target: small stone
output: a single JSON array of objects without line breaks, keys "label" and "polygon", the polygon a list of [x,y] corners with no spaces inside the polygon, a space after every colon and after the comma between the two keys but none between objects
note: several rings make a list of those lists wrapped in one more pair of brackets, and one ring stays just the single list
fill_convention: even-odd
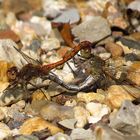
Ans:
[{"label": "small stone", "polygon": [[40,115],[45,119],[50,121],[55,120],[55,119],[61,121],[59,120],[70,119],[74,118],[74,113],[73,108],[68,106],[64,106],[51,102],[47,104],[41,107],[43,108],[40,108]]},{"label": "small stone", "polygon": [[138,41],[140,40],[140,32],[135,32],[129,35],[131,36],[131,37]]},{"label": "small stone", "polygon": [[[20,128],[19,127],[23,124],[25,120],[29,118],[29,117],[24,114],[23,114],[19,112],[14,112],[12,116],[8,114],[9,119],[7,123],[7,124],[11,130],[15,130]],[[12,132],[17,134],[18,133],[18,129],[17,132],[14,132],[16,131]]]},{"label": "small stone", "polygon": [[78,120],[74,119],[65,119],[67,120],[63,120],[59,122],[58,123],[62,126],[69,129],[74,129],[75,127],[76,121]]},{"label": "small stone", "polygon": [[76,127],[81,128],[85,126],[86,125],[88,121],[87,121],[90,115],[90,113],[84,108],[80,106],[76,106],[75,108],[74,106],[74,114],[76,121],[77,119]]},{"label": "small stone", "polygon": [[56,134],[56,135],[48,137],[46,140],[71,140],[71,138],[67,135],[59,132],[59,133]]},{"label": "small stone", "polygon": [[136,10],[140,12],[140,1],[139,0],[135,0],[128,5],[128,9]]},{"label": "small stone", "polygon": [[[119,42],[121,47],[122,46],[123,47],[124,46],[130,48],[130,49],[135,49],[140,50],[140,49],[139,45],[140,47],[140,42],[138,41],[136,41],[129,37],[129,38],[124,37],[120,37],[119,39],[118,37],[118,42],[115,42],[118,44]],[[120,43],[120,42],[121,42],[122,43]],[[131,51],[132,51],[133,50],[131,50]]]},{"label": "small stone", "polygon": [[64,10],[66,8],[67,4],[67,2],[63,0],[61,1],[49,0],[45,1],[47,0],[43,0],[42,5],[44,11],[44,15],[48,17],[49,18],[54,18],[60,14],[61,14],[61,10]]},{"label": "small stone", "polygon": [[5,117],[5,115],[2,109],[0,107],[0,121],[2,121]]},{"label": "small stone", "polygon": [[18,48],[18,46],[13,40],[9,39],[0,39],[0,59],[3,60],[10,62],[13,62],[14,65],[19,68],[22,68],[24,64],[27,64],[27,61],[22,57],[21,53],[18,52],[14,47]]},{"label": "small stone", "polygon": [[47,21],[45,17],[42,17],[34,16],[30,19],[31,25],[34,29],[35,30],[37,35],[41,36],[45,35],[49,35],[50,34],[52,29],[51,24],[49,21]]},{"label": "small stone", "polygon": [[52,99],[54,101],[59,104],[64,105],[67,101],[71,101],[72,100],[73,102],[74,98],[72,96],[68,95],[61,94],[57,96]]},{"label": "small stone", "polygon": [[21,41],[20,40],[20,39],[18,35],[16,33],[9,29],[5,30],[0,31],[0,39],[11,39],[15,42]]},{"label": "small stone", "polygon": [[117,85],[113,85],[111,86],[110,86],[107,92],[108,93],[106,99],[106,104],[112,108],[114,109],[115,108],[120,108],[124,100],[132,100],[130,101],[134,100],[134,97],[132,96],[131,95],[128,91],[127,93],[127,89],[126,91],[124,87],[123,89],[123,86]]},{"label": "small stone", "polygon": [[140,62],[138,61],[135,62],[129,67],[128,72],[127,78],[134,83],[139,86],[140,86]]},{"label": "small stone", "polygon": [[20,112],[23,108],[24,108],[26,104],[24,100],[21,100],[15,104],[19,107]]},{"label": "small stone", "polygon": [[11,1],[7,0],[4,0],[2,4],[4,10],[7,14],[9,11],[15,12],[13,13],[18,14],[28,12],[32,10],[39,10],[41,7],[41,1],[39,0],[31,1],[33,0],[20,0],[20,2],[17,0],[9,0]]},{"label": "small stone", "polygon": [[106,60],[110,58],[111,57],[111,53],[100,53],[99,56],[101,59]]},{"label": "small stone", "polygon": [[107,43],[105,47],[107,51],[109,51],[114,59],[115,58],[122,56],[123,52],[123,50],[121,46],[112,42],[108,42],[110,43]]},{"label": "small stone", "polygon": [[103,38],[111,34],[111,32],[108,22],[107,24],[107,20],[99,16],[95,16],[97,17],[93,17],[91,20],[87,21],[84,22],[77,26],[72,29],[72,32],[74,35],[75,36],[79,39],[80,39],[80,42],[83,41],[87,40],[86,41],[94,42],[98,41]]},{"label": "small stone", "polygon": [[[22,135],[20,136],[16,136],[15,140],[38,140],[40,139],[35,136],[30,135],[28,136]],[[9,139],[10,139],[10,138],[9,137]]]},{"label": "small stone", "polygon": [[87,93],[79,92],[77,95],[77,101],[82,101],[88,103],[92,101],[94,101],[103,102],[105,98],[105,96],[101,94],[99,94],[92,92]]},{"label": "small stone", "polygon": [[44,140],[45,139],[46,140],[50,135],[51,137],[51,135],[50,131],[46,128],[47,129],[44,129],[40,131],[36,131],[32,133],[32,135],[38,137],[39,139],[40,140]]},{"label": "small stone", "polygon": [[103,17],[105,17],[112,26],[115,26],[120,27],[124,29],[128,26],[127,22],[126,21],[123,17],[122,11],[121,13],[120,11],[120,7],[117,6],[117,4],[112,4],[111,1],[107,1],[109,2],[107,3],[103,13]]},{"label": "small stone", "polygon": [[[10,11],[14,12],[16,14],[22,12],[29,11],[31,7],[29,5],[27,1],[28,0],[21,0],[19,4],[19,1],[17,0],[9,0],[11,1],[7,0],[4,0],[2,4],[4,11],[7,13]],[[18,2],[18,6],[17,4]]]},{"label": "small stone", "polygon": [[42,49],[46,51],[50,51],[55,49],[59,49],[60,48],[60,44],[59,40],[58,40],[55,38],[48,38],[48,39],[43,41],[41,47]]},{"label": "small stone", "polygon": [[73,107],[77,105],[77,103],[75,99],[71,99],[68,101],[66,101],[64,105],[66,106],[70,106]]},{"label": "small stone", "polygon": [[128,135],[139,135],[140,133],[140,122],[139,124],[140,120],[139,116],[140,114],[140,107],[139,105],[137,106],[131,103],[132,102],[127,100],[125,101],[124,101],[121,107],[118,112],[113,115],[115,116],[111,116],[110,121],[110,126],[115,129],[116,129],[121,132]]},{"label": "small stone", "polygon": [[[96,136],[96,139],[105,140],[126,140],[126,138],[121,134],[117,131],[115,129],[115,131],[110,127],[107,125],[98,125],[95,129],[94,131]],[[132,140],[134,139],[129,139]]]},{"label": "small stone", "polygon": [[95,140],[95,137],[92,131],[93,130],[87,129],[89,130],[86,130],[82,128],[77,128],[73,130],[72,131],[70,136],[72,139],[73,140],[81,140],[79,139],[84,140]]},{"label": "small stone", "polygon": [[1,140],[7,137],[12,135],[12,133],[8,126],[5,124],[1,122],[0,123],[0,138]]},{"label": "small stone", "polygon": [[107,114],[110,113],[110,108],[106,105],[98,103],[91,102],[86,105],[86,109],[90,112],[91,115],[88,119],[89,123],[95,123],[99,121],[99,119],[100,121],[102,117]]},{"label": "small stone", "polygon": [[76,23],[80,20],[80,16],[78,12],[78,10],[73,8],[74,9],[70,9],[66,11],[62,12],[63,13],[52,21],[52,22],[57,23],[70,23],[71,24]]},{"label": "small stone", "polygon": [[63,130],[54,125],[39,117],[35,117],[33,118],[27,119],[20,128],[20,133],[24,135],[28,135],[32,134],[32,132],[37,131],[44,130],[42,129],[48,128],[48,129],[51,133],[53,135],[59,132],[63,132]]},{"label": "small stone", "polygon": [[122,47],[124,54],[128,54],[133,52],[132,51],[129,47],[125,45],[120,41],[116,42],[116,44],[120,45]]},{"label": "small stone", "polygon": [[11,105],[9,104],[15,103],[27,97],[28,96],[27,92],[26,94],[24,90],[23,92],[23,88],[18,86],[16,86],[7,90],[5,90],[1,92],[0,101],[0,106]]}]

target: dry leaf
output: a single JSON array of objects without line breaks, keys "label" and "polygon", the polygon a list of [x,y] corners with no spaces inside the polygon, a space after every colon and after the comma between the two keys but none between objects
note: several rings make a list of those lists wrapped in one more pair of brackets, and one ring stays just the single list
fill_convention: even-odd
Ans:
[{"label": "dry leaf", "polygon": [[75,46],[73,42],[73,37],[71,31],[71,27],[69,23],[52,23],[53,26],[58,28],[59,31],[61,35],[65,42],[69,47],[74,48]]}]

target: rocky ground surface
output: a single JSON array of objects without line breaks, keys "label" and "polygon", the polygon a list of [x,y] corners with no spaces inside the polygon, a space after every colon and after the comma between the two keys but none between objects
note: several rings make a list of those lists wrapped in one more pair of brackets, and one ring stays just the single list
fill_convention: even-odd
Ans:
[{"label": "rocky ground surface", "polygon": [[140,0],[45,0],[0,0],[0,140],[140,140],[140,60]]}]

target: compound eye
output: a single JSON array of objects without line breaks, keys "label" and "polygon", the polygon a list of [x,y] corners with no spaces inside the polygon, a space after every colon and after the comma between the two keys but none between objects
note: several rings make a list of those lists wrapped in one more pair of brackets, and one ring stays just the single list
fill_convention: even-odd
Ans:
[{"label": "compound eye", "polygon": [[11,67],[11,68],[7,70],[7,75],[9,83],[10,82],[15,80],[17,76],[18,72],[18,71],[17,67],[13,66],[15,67]]}]

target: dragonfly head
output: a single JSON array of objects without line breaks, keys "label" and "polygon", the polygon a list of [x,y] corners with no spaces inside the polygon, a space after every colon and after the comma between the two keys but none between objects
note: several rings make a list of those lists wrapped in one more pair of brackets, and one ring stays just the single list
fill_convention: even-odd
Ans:
[{"label": "dragonfly head", "polygon": [[10,82],[16,81],[18,75],[18,71],[17,67],[14,66],[12,67],[7,70],[7,75],[9,83]]}]

